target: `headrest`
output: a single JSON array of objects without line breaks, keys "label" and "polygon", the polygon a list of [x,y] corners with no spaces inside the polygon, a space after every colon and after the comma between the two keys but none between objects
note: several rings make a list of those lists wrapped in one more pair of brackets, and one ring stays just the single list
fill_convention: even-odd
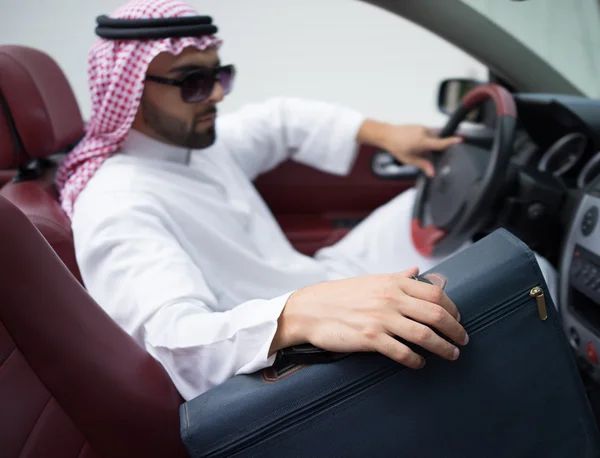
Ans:
[{"label": "headrest", "polygon": [[[64,74],[53,59],[44,53],[24,46],[6,46],[0,46],[0,104],[4,99],[10,117],[15,127],[17,139],[11,134],[11,140],[17,143],[16,148],[20,149],[18,144],[20,139],[23,151],[17,151],[28,158],[37,157],[42,158],[65,151],[79,141],[84,136],[84,124],[76,99]],[[14,163],[15,151],[5,147],[3,120],[0,119],[0,165]],[[7,114],[0,114],[1,118]]]}]

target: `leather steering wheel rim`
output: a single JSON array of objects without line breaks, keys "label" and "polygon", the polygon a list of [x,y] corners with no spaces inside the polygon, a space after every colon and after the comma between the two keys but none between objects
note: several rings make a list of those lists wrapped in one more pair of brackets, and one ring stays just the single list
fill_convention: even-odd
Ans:
[{"label": "leather steering wheel rim", "polygon": [[477,195],[472,200],[461,202],[464,208],[450,228],[442,228],[430,223],[425,223],[427,202],[430,196],[431,182],[437,179],[439,172],[436,165],[436,177],[430,178],[421,173],[417,180],[416,189],[417,193],[414,205],[411,226],[411,237],[416,250],[422,255],[428,257],[443,257],[449,255],[462,246],[485,224],[485,219],[481,217],[482,210],[491,206],[503,183],[512,152],[512,144],[517,118],[516,104],[511,94],[504,87],[494,84],[479,86],[467,93],[440,133],[440,137],[448,137],[454,134],[469,112],[487,100],[492,100],[495,105],[497,114],[493,144],[490,153],[488,163],[482,178],[469,192],[469,196]]}]

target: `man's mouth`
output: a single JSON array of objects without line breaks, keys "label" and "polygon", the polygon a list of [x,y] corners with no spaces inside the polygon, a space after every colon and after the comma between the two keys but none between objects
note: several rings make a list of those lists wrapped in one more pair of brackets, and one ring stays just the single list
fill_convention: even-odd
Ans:
[{"label": "man's mouth", "polygon": [[195,124],[201,124],[214,123],[217,114],[216,110],[196,118],[195,120]]}]

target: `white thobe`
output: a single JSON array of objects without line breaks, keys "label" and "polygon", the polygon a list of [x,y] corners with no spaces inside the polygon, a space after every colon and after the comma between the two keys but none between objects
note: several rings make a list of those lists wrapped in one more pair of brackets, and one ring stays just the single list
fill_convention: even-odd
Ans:
[{"label": "white thobe", "polygon": [[356,137],[364,117],[353,110],[323,103],[293,99],[274,99],[217,118],[217,141],[209,148],[194,151],[161,143],[132,129],[120,152],[106,161],[87,185],[75,203],[72,223],[77,261],[87,290],[116,322],[163,365],[184,399],[192,398],[235,375],[254,372],[272,364],[274,356],[268,354],[281,312],[291,292],[314,283],[369,273],[399,271],[416,264],[424,271],[440,261],[421,257],[413,247],[409,234],[413,192],[406,192],[373,213],[340,242],[309,257],[295,251],[253,185],[252,179],[290,158],[333,174],[345,175],[351,170],[358,147]]}]

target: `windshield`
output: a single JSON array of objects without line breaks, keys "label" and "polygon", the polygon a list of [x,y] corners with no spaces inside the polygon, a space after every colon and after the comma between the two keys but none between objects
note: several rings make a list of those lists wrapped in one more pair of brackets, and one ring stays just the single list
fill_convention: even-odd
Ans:
[{"label": "windshield", "polygon": [[461,0],[504,29],[542,58],[589,97],[600,99],[600,0]]}]

